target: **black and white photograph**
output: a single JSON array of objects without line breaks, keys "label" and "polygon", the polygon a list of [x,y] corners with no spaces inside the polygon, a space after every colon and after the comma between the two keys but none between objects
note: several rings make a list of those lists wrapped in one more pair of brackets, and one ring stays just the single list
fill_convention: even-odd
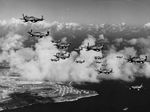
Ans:
[{"label": "black and white photograph", "polygon": [[0,112],[150,112],[150,0],[0,0]]}]

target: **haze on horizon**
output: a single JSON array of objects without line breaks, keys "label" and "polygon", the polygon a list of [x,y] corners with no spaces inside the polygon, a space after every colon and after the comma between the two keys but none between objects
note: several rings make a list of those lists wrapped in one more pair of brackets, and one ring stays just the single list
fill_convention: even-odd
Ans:
[{"label": "haze on horizon", "polygon": [[140,24],[144,24],[148,22],[150,22],[150,1],[148,0],[41,0],[0,0],[0,11],[1,17],[0,15],[0,20],[8,20],[12,18],[21,18],[23,13],[30,16],[31,15],[39,17],[43,15],[46,20],[50,22],[56,21],[63,22],[73,22],[89,24],[101,24],[105,23],[116,24],[123,22],[127,23],[128,24],[136,24],[136,25]]}]

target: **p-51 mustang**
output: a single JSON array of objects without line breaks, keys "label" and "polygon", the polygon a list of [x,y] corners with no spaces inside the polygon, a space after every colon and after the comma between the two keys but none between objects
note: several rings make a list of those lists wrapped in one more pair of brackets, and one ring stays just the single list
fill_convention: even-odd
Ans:
[{"label": "p-51 mustang", "polygon": [[28,21],[35,23],[39,21],[43,21],[44,19],[42,15],[41,18],[39,18],[32,16],[28,16],[23,14],[23,18],[19,18],[22,20],[24,20],[24,22],[30,22]]},{"label": "p-51 mustang", "polygon": [[128,61],[126,62],[133,63],[142,63],[143,64],[145,62],[150,62],[147,60],[147,56],[144,57],[146,58],[136,57],[132,57],[131,54],[128,58],[124,58]]},{"label": "p-51 mustang", "polygon": [[94,59],[95,59],[95,63],[99,64],[102,63],[102,59],[105,58],[100,56],[95,56]]},{"label": "p-51 mustang", "polygon": [[57,44],[61,43],[61,40],[53,40],[50,42]]},{"label": "p-51 mustang", "polygon": [[117,58],[123,58],[123,56],[117,56]]},{"label": "p-51 mustang", "polygon": [[96,72],[97,70],[98,74],[102,74],[100,73],[106,74],[110,74],[114,71],[111,69],[97,69]]},{"label": "p-51 mustang", "polygon": [[59,59],[63,59],[63,60],[70,57],[70,53],[64,52],[66,53],[61,52],[60,53],[56,53],[56,55],[54,55],[55,57]]},{"label": "p-51 mustang", "polygon": [[31,30],[32,31],[28,31],[28,34],[33,37],[37,37],[42,38],[44,37],[49,36],[49,31],[47,31],[47,33],[38,32],[34,32]]},{"label": "p-51 mustang", "polygon": [[56,62],[59,61],[59,58],[54,58],[56,59],[51,59],[52,62]]},{"label": "p-51 mustang", "polygon": [[82,48],[84,47],[78,47],[80,48],[76,48],[73,50],[79,52],[84,49]]},{"label": "p-51 mustang", "polygon": [[72,43],[65,43],[60,41],[62,40],[55,40],[57,41],[53,40],[50,42],[54,43],[54,44],[58,49],[62,49],[63,50],[68,48],[71,44]]},{"label": "p-51 mustang", "polygon": [[70,43],[63,43],[59,42],[61,43],[55,43],[55,46],[59,49],[63,49],[61,50],[68,49],[68,47],[72,44]]},{"label": "p-51 mustang", "polygon": [[81,60],[77,59],[75,61],[76,63],[80,63],[81,64],[85,62],[85,60]]},{"label": "p-51 mustang", "polygon": [[143,84],[135,86],[132,86],[128,89],[133,90],[131,89],[139,91],[143,88]]},{"label": "p-51 mustang", "polygon": [[99,56],[95,56],[94,59],[96,60],[100,60],[104,58],[104,57]]},{"label": "p-51 mustang", "polygon": [[97,45],[89,46],[89,42],[88,45],[85,47],[87,51],[91,50],[99,52],[100,51],[103,49],[104,45]]}]

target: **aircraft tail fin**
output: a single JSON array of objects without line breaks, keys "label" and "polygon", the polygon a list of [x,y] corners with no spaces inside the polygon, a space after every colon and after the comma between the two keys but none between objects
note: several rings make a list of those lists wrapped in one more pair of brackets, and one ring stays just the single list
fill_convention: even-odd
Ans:
[{"label": "aircraft tail fin", "polygon": [[25,17],[24,13],[23,15],[22,13],[23,19]]},{"label": "aircraft tail fin", "polygon": [[31,36],[32,34],[32,29],[29,31],[28,32]]},{"label": "aircraft tail fin", "polygon": [[67,57],[69,58],[70,56],[70,52]]},{"label": "aircraft tail fin", "polygon": [[147,56],[145,56],[145,62],[147,60]]},{"label": "aircraft tail fin", "polygon": [[50,35],[49,34],[49,31],[48,30],[46,36]]},{"label": "aircraft tail fin", "polygon": [[44,20],[43,14],[41,17],[41,20]]},{"label": "aircraft tail fin", "polygon": [[22,14],[22,18],[19,19],[24,20],[25,20],[25,18],[24,14]]},{"label": "aircraft tail fin", "polygon": [[72,86],[72,81],[70,81],[69,84],[69,86]]},{"label": "aircraft tail fin", "polygon": [[89,47],[89,43],[88,41],[87,47]]}]

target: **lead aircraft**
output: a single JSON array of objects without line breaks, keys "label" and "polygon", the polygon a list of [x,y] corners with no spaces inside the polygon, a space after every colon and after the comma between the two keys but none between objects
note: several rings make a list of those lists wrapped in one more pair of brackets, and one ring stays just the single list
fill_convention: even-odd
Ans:
[{"label": "lead aircraft", "polygon": [[43,21],[44,19],[42,15],[41,18],[39,18],[32,16],[28,16],[23,14],[22,16],[24,17],[20,18],[22,20],[25,22],[30,22],[35,23],[39,21]]}]

